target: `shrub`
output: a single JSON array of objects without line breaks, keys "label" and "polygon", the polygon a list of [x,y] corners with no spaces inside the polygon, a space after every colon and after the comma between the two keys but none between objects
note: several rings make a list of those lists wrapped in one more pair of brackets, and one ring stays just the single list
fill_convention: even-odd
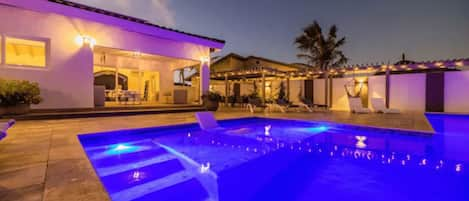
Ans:
[{"label": "shrub", "polygon": [[39,104],[42,100],[38,83],[21,80],[6,80],[0,79],[0,106],[15,106],[21,104]]},{"label": "shrub", "polygon": [[204,94],[202,97],[202,99],[211,101],[216,102],[222,101],[221,100],[221,95],[219,93],[215,92],[209,92],[208,94]]}]

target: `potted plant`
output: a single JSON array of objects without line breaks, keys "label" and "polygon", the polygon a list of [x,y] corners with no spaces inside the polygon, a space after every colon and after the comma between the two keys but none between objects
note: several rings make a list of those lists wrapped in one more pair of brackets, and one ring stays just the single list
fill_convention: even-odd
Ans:
[{"label": "potted plant", "polygon": [[221,100],[221,95],[215,92],[209,92],[209,93],[202,96],[203,102],[204,107],[208,110],[211,111],[215,111],[218,109],[220,100]]},{"label": "potted plant", "polygon": [[6,80],[0,79],[0,115],[7,114],[24,114],[30,112],[30,104],[39,104],[42,100],[40,93],[39,84],[31,82],[22,80]]}]

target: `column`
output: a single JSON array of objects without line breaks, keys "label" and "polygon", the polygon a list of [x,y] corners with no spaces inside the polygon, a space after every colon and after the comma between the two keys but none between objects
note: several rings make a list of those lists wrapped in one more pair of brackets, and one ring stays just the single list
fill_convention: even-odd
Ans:
[{"label": "column", "polygon": [[290,79],[291,78],[287,77],[286,82],[286,97],[289,102],[290,100]]},{"label": "column", "polygon": [[225,106],[229,105],[228,104],[229,88],[228,74],[225,74]]},{"label": "column", "polygon": [[385,83],[385,103],[387,108],[389,108],[390,104],[390,83],[391,85],[390,80],[390,70],[391,70],[389,65],[386,66]]},{"label": "column", "polygon": [[265,83],[266,85],[265,80],[265,73],[263,69],[262,72],[262,90],[261,88],[262,92],[262,103],[265,104],[266,100],[266,94],[265,87],[266,87]]},{"label": "column", "polygon": [[118,81],[119,73],[118,74],[119,68],[119,61],[116,66],[115,75],[115,87],[114,92],[115,98],[115,102],[119,102],[119,89],[118,85],[119,85]]},{"label": "column", "polygon": [[208,59],[202,59],[201,63],[200,72],[200,92],[201,96],[205,95],[209,93],[210,77],[210,60]]},{"label": "column", "polygon": [[325,93],[324,100],[325,100],[324,103],[327,109],[329,109],[328,98],[328,88],[329,80],[328,82],[329,77],[329,73],[327,69],[325,72],[324,80],[325,84],[325,88],[324,93]]}]

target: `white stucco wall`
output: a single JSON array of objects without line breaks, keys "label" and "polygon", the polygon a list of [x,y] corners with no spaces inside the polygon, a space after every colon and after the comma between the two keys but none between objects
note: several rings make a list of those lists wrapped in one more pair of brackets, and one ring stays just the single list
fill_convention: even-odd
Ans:
[{"label": "white stucco wall", "polygon": [[325,80],[323,79],[315,79],[314,78],[313,83],[314,81],[313,86],[314,84],[313,89],[314,94],[313,96],[314,104],[325,104]]},{"label": "white stucco wall", "polygon": [[390,107],[399,109],[405,112],[425,112],[426,75],[422,73],[419,74],[412,74],[392,75],[390,79],[391,79],[390,95]]},{"label": "white stucco wall", "polygon": [[469,85],[469,71],[462,71],[458,72],[446,72],[445,75],[445,112],[460,113],[469,113],[469,89],[467,88]]},{"label": "white stucco wall", "polygon": [[[210,53],[208,47],[185,42],[179,42],[127,31],[118,27],[113,27],[98,23],[75,18],[71,18],[51,13],[42,13],[0,5],[0,19],[11,19],[0,22],[0,34],[6,35],[30,37],[40,37],[50,40],[50,54],[48,60],[48,65],[45,69],[23,68],[14,68],[0,64],[0,78],[32,80],[39,83],[45,101],[35,108],[88,108],[93,107],[93,57],[92,50],[86,46],[80,47],[73,41],[79,35],[87,35],[94,38],[99,46],[135,51],[137,50],[143,53],[153,54],[199,61],[202,57],[208,57]],[[172,70],[168,68],[168,70],[160,72],[162,94],[166,91],[172,91],[173,83],[173,77]]]},{"label": "white stucco wall", "polygon": [[370,106],[371,109],[371,98],[381,98],[384,100],[385,100],[386,94],[386,77],[383,75],[379,76],[372,76],[368,78],[368,94]]},{"label": "white stucco wall", "polygon": [[289,100],[294,103],[296,103],[300,102],[299,95],[302,97],[304,97],[304,81],[302,80],[290,80],[290,89]]},{"label": "white stucco wall", "polygon": [[352,79],[353,78],[336,78],[338,79],[333,79],[332,90],[332,110],[345,111],[349,111],[348,99],[347,94],[345,90],[344,85]]}]

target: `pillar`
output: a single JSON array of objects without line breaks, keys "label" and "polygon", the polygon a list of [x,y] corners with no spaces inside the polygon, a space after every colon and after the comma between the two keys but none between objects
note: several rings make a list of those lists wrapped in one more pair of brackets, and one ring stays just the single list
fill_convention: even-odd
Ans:
[{"label": "pillar", "polygon": [[200,70],[200,93],[202,96],[207,94],[209,93],[210,77],[210,63],[209,59],[202,59]]},{"label": "pillar", "polygon": [[225,74],[225,106],[229,105],[228,104],[229,89],[229,85],[228,76],[229,75]]},{"label": "pillar", "polygon": [[390,83],[391,85],[390,80],[390,70],[391,70],[389,65],[387,66],[386,66],[385,83],[385,103],[387,108],[391,107],[390,106]]},{"label": "pillar", "polygon": [[286,96],[288,101],[290,101],[290,79],[291,78],[287,77],[286,82]]},{"label": "pillar", "polygon": [[324,102],[326,107],[329,108],[328,99],[328,88],[329,80],[328,82],[329,77],[329,73],[327,70],[325,73],[324,80],[325,84],[325,88],[324,93],[325,93],[324,100],[325,100]]},{"label": "pillar", "polygon": [[266,72],[262,71],[262,103],[265,104],[266,100],[266,93],[265,86],[266,88],[265,77],[265,73]]}]

